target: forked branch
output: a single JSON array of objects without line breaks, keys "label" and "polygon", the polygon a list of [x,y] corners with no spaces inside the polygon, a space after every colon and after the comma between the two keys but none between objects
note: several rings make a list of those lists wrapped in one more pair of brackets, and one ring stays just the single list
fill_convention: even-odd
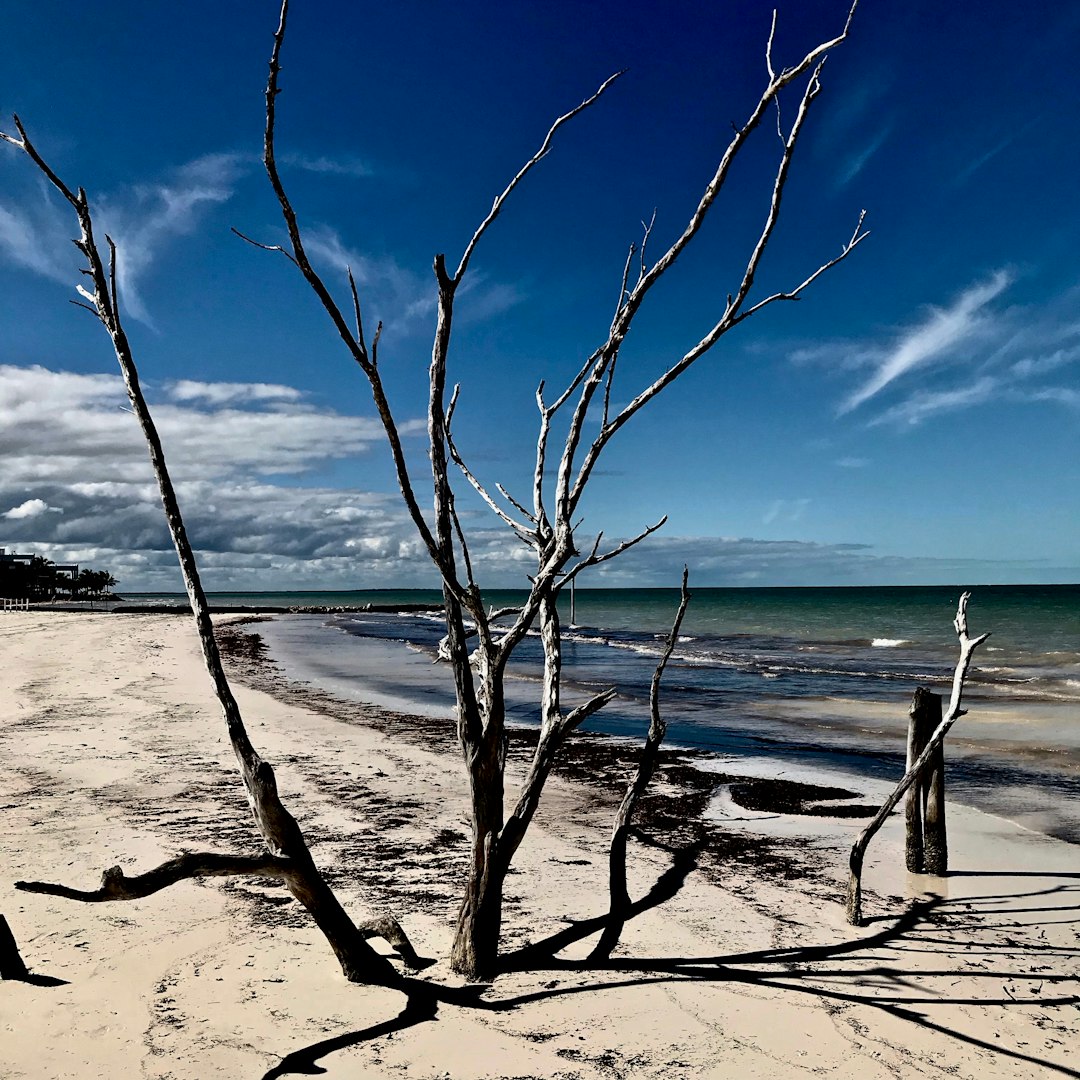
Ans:
[{"label": "forked branch", "polygon": [[[776,74],[772,60],[773,23],[766,52],[768,83],[745,123],[735,131],[684,230],[654,264],[647,269],[643,260],[640,278],[617,310],[606,341],[594,354],[569,427],[556,482],[556,508],[560,525],[564,528],[574,513],[594,468],[607,442],[627,421],[717,343],[721,336],[749,315],[780,299],[794,299],[820,275],[844,259],[867,234],[862,230],[862,217],[853,237],[838,257],[820,266],[797,287],[774,294],[747,311],[742,310],[779,217],[779,212],[792,158],[810,106],[820,92],[820,70],[827,51],[845,41],[859,0],[851,4],[842,33],[808,51],[797,64]],[[706,335],[609,422],[606,408],[602,430],[586,451],[579,468],[576,463],[588,412],[597,391],[604,384],[605,403],[610,399],[612,369],[636,315],[652,287],[670,269],[701,228],[724,185],[733,164],[768,110],[790,84],[809,72],[798,112],[786,140],[775,176],[767,218],[739,282],[716,324]]]}]

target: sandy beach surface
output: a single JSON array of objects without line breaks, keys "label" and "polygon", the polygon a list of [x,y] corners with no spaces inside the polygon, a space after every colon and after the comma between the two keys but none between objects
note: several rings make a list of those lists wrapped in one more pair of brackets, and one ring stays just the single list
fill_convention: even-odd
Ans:
[{"label": "sandy beach surface", "polygon": [[324,941],[284,890],[250,878],[186,883],[136,902],[93,905],[15,890],[15,880],[50,880],[89,890],[114,863],[137,873],[187,849],[256,853],[258,843],[190,621],[186,616],[31,613],[0,614],[0,905],[34,978],[0,982],[0,1076],[5,1078],[416,1077],[971,1077],[1080,1077],[1080,849],[963,807],[950,807],[951,872],[945,880],[906,875],[899,818],[895,815],[871,847],[865,877],[868,926],[855,930],[842,917],[846,853],[861,820],[750,810],[732,796],[732,782],[671,754],[630,854],[631,891],[644,900],[611,961],[597,970],[583,966],[606,906],[606,840],[627,754],[584,742],[551,788],[508,882],[504,947],[518,967],[482,991],[468,992],[446,966],[467,830],[465,785],[455,752],[438,721],[417,722],[289,687],[258,670],[236,688],[254,743],[277,770],[281,792],[347,907],[356,915],[392,910],[422,955],[437,960],[418,977],[445,989],[432,1003],[410,1006],[402,992],[346,983]]}]

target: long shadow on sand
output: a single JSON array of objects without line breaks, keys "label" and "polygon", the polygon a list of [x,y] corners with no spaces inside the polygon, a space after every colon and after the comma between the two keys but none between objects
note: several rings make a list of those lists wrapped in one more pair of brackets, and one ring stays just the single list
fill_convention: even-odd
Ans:
[{"label": "long shadow on sand", "polygon": [[[1080,874],[1032,874],[991,871],[984,874],[969,872],[949,876],[1016,879],[1021,888],[957,901],[937,898],[913,904],[909,910],[870,936],[833,943],[708,956],[614,958],[599,964],[560,957],[558,952],[601,931],[606,915],[574,922],[560,932],[505,955],[504,971],[579,971],[584,979],[578,985],[551,987],[502,999],[485,999],[486,987],[450,987],[414,979],[402,980],[407,1006],[392,1020],[312,1044],[287,1056],[262,1078],[272,1080],[286,1075],[324,1072],[316,1062],[325,1055],[437,1018],[440,1005],[495,1013],[518,1010],[544,1000],[659,983],[708,982],[762,986],[821,999],[838,1009],[860,1005],[1023,1065],[1034,1066],[1062,1076],[1080,1078],[1080,1071],[1000,1043],[990,1043],[931,1016],[931,1009],[944,1007],[1011,1008],[1079,1005],[1076,973],[1059,974],[1063,961],[1080,959],[1080,932],[1075,947],[1054,947],[1031,940],[1017,942],[1015,915],[1027,911],[1066,913],[1071,917],[1054,921],[1080,924]],[[632,917],[674,895],[696,862],[697,850],[683,851],[646,897],[634,904]],[[940,953],[952,948],[954,961],[933,969],[920,969],[907,959],[912,953]],[[951,996],[948,986],[960,977],[988,992],[962,998]],[[1025,877],[1060,879],[1061,884],[1033,892],[1022,887]],[[936,930],[954,934],[966,930],[960,957],[956,938],[935,936]]]}]

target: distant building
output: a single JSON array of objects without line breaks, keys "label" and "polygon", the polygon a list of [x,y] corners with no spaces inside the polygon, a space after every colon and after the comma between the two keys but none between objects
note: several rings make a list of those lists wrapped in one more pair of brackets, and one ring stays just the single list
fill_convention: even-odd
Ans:
[{"label": "distant building", "polygon": [[79,564],[56,564],[39,556],[10,552],[5,548],[0,548],[0,596],[11,597],[53,598],[59,593],[72,594],[79,575]]}]

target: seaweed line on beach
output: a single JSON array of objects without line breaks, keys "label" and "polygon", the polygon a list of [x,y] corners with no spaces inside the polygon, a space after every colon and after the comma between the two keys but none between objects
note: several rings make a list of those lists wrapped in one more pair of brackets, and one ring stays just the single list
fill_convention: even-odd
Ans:
[{"label": "seaweed line on beach", "polygon": [[[751,880],[796,881],[823,901],[841,901],[831,855],[799,841],[726,829],[705,815],[716,791],[726,784],[733,799],[746,809],[788,814],[865,816],[875,808],[849,803],[856,793],[784,780],[729,775],[699,767],[714,757],[698,749],[661,749],[656,775],[638,808],[633,834],[643,845],[670,854],[693,850],[695,867],[708,878],[751,902]],[[340,880],[357,858],[364,859],[364,882],[379,889],[378,902],[444,913],[454,903],[467,849],[468,835],[452,822],[433,823],[432,839],[419,848],[396,835],[399,826],[416,824],[409,805],[389,806],[384,798],[349,779],[340,783],[321,772],[309,778],[325,791],[350,800],[358,833],[353,836],[328,835],[309,826],[312,843],[333,845],[346,856],[342,866],[326,871],[331,880]],[[216,635],[231,676],[249,687],[348,724],[361,724],[423,748],[458,756],[455,728],[446,718],[412,715],[338,696],[313,685],[290,680],[270,656],[262,636],[250,628],[268,617],[254,614],[217,627]],[[556,773],[571,799],[574,825],[583,825],[601,838],[596,858],[606,858],[606,844],[612,816],[640,753],[639,743],[599,733],[574,732],[559,754]],[[534,728],[514,727],[507,759],[523,770],[539,735]],[[508,911],[516,905],[508,895]]]}]

